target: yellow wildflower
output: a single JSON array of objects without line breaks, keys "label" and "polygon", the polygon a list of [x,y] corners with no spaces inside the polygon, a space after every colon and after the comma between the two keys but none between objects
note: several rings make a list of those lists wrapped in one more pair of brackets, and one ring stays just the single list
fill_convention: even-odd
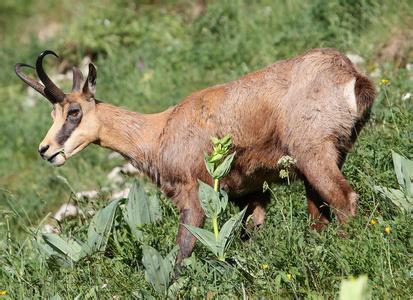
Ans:
[{"label": "yellow wildflower", "polygon": [[381,79],[379,83],[381,86],[385,86],[389,84],[391,82],[387,79]]},{"label": "yellow wildflower", "polygon": [[7,291],[5,290],[0,290],[0,296],[4,296],[7,295]]},{"label": "yellow wildflower", "polygon": [[292,277],[292,275],[288,273],[287,276],[288,280],[291,281]]},{"label": "yellow wildflower", "polygon": [[372,225],[373,225],[377,224],[377,220],[373,219],[370,221],[371,226]]},{"label": "yellow wildflower", "polygon": [[264,271],[265,270],[269,268],[269,265],[267,264],[262,264],[261,267]]},{"label": "yellow wildflower", "polygon": [[384,230],[387,234],[390,234],[391,230],[391,227],[390,226],[386,226]]}]

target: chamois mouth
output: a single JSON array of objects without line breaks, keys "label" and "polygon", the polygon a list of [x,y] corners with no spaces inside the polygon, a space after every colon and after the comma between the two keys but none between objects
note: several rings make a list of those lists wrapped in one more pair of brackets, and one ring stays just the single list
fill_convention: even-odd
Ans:
[{"label": "chamois mouth", "polygon": [[62,151],[59,151],[57,152],[48,158],[47,157],[47,161],[53,165],[54,166],[60,166],[64,164],[66,160],[66,159],[62,153]]},{"label": "chamois mouth", "polygon": [[53,161],[57,156],[58,154],[59,156],[60,152],[57,152],[48,158],[47,159],[48,162],[52,163]]}]

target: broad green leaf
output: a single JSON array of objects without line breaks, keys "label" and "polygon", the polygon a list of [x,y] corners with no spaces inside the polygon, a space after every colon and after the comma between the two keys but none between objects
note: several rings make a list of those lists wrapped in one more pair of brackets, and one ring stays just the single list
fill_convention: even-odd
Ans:
[{"label": "broad green leaf", "polygon": [[43,254],[48,261],[50,263],[53,265],[57,265],[63,267],[69,267],[73,265],[73,260],[63,253],[60,251],[56,249],[58,248],[53,247],[44,240],[43,237],[39,238],[40,239],[35,239],[34,242],[34,246],[38,249],[41,254]]},{"label": "broad green leaf", "polygon": [[233,161],[235,154],[235,152],[226,157],[222,163],[220,165],[216,167],[215,171],[213,173],[213,178],[216,179],[220,179],[226,176],[229,172],[231,168],[231,165]]},{"label": "broad green leaf", "polygon": [[158,194],[153,194],[149,196],[149,207],[151,214],[151,221],[154,222],[155,222],[162,219],[162,213],[161,211],[159,198]]},{"label": "broad green leaf", "polygon": [[392,150],[392,156],[394,168],[394,170],[396,174],[397,180],[400,186],[404,188],[404,181],[402,171],[402,166],[401,168],[402,162],[402,156]]},{"label": "broad green leaf", "polygon": [[211,232],[204,229],[193,226],[187,224],[183,224],[188,231],[193,235],[205,246],[214,254],[218,257],[218,250],[214,234]]},{"label": "broad green leaf", "polygon": [[404,160],[402,164],[402,170],[404,182],[405,191],[407,196],[409,197],[413,197],[413,161],[409,160],[408,160],[404,158]]},{"label": "broad green leaf", "polygon": [[165,271],[165,272],[169,274],[169,279],[171,276],[175,265],[176,257],[177,255],[179,250],[179,246],[177,244],[168,254],[163,261],[163,267]]},{"label": "broad green leaf", "polygon": [[397,180],[401,188],[405,191],[407,196],[411,197],[413,194],[413,161],[409,160],[404,157],[393,151],[392,150],[392,155],[395,173],[396,173]]},{"label": "broad green leaf", "polygon": [[226,208],[228,203],[228,195],[225,191],[221,189],[220,192],[220,212],[218,213],[225,211]]},{"label": "broad green leaf", "polygon": [[176,256],[177,249],[176,247],[168,254],[167,258],[163,259],[159,252],[155,249],[147,245],[142,246],[143,255],[142,262],[145,268],[145,277],[147,281],[151,284],[156,291],[165,295],[169,286],[170,282],[171,273],[173,269],[173,262],[171,263],[172,258]]},{"label": "broad green leaf", "polygon": [[362,300],[371,299],[371,297],[369,291],[368,283],[368,279],[366,275],[363,275],[356,279],[343,280],[341,284],[339,295],[339,300]]},{"label": "broad green leaf", "polygon": [[214,163],[212,163],[210,162],[210,158],[208,154],[206,152],[204,155],[204,162],[207,170],[210,175],[212,176],[212,175],[214,171],[215,167]]},{"label": "broad green leaf", "polygon": [[155,195],[148,197],[142,188],[140,188],[138,182],[135,180],[129,193],[126,208],[124,212],[124,217],[130,228],[132,232],[137,239],[141,239],[142,233],[138,228],[145,224],[149,224],[158,220],[161,218],[161,214],[158,197]]},{"label": "broad green leaf", "polygon": [[377,186],[375,186],[375,190],[389,199],[397,206],[403,210],[407,212],[413,212],[413,198],[408,197],[400,190],[389,188]]},{"label": "broad green leaf", "polygon": [[214,189],[209,185],[199,180],[198,179],[199,187],[199,197],[201,205],[207,217],[212,218],[210,217],[215,216],[219,214],[220,206],[220,202],[219,193],[214,191]]},{"label": "broad green leaf", "polygon": [[110,202],[108,206],[98,211],[91,221],[88,230],[88,238],[87,242],[83,246],[84,251],[88,253],[95,251],[104,251],[106,247],[108,241],[112,226],[117,207],[119,203],[122,199],[117,199]]},{"label": "broad green leaf", "polygon": [[219,233],[218,238],[217,246],[218,250],[220,256],[223,256],[230,245],[234,237],[234,231],[238,229],[241,224],[245,214],[247,207],[244,208],[244,209],[237,214],[231,217],[222,227]]},{"label": "broad green leaf", "polygon": [[65,240],[56,234],[50,233],[41,234],[44,241],[54,249],[64,255],[68,257],[73,261],[76,262],[82,258],[85,254],[82,249],[82,246],[75,241],[73,240]]},{"label": "broad green leaf", "polygon": [[40,238],[42,239],[38,238],[34,239],[33,242],[34,246],[39,250],[39,252],[46,256],[47,258],[51,256],[52,255],[60,255],[61,253],[62,252],[58,252],[47,243],[45,241],[43,237]]}]

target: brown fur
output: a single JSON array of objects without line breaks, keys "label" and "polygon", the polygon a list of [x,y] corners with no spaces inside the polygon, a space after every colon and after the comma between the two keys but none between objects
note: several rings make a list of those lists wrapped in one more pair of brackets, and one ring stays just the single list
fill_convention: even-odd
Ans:
[{"label": "brown fur", "polygon": [[[132,112],[103,103],[87,100],[79,93],[69,94],[65,102],[78,101],[82,106],[84,116],[79,126],[80,130],[92,120],[87,135],[77,136],[77,128],[68,141],[73,145],[94,142],[119,152],[132,161],[134,165],[146,174],[174,201],[181,213],[180,223],[201,226],[205,218],[199,202],[197,191],[197,179],[212,184],[203,162],[203,153],[211,150],[210,136],[222,137],[229,132],[233,138],[233,149],[237,154],[231,172],[221,183],[221,187],[228,191],[232,201],[249,204],[256,225],[263,224],[268,195],[259,196],[264,180],[270,183],[281,181],[278,177],[277,162],[284,154],[296,158],[295,174],[305,181],[309,214],[317,222],[313,227],[320,228],[330,222],[330,208],[342,223],[355,214],[357,196],[343,176],[340,170],[346,155],[366,121],[376,93],[371,82],[357,71],[347,57],[332,49],[313,49],[300,56],[279,62],[261,70],[247,75],[235,81],[205,89],[194,93],[172,108],[159,114],[147,115]],[[180,224],[177,239],[180,249],[178,263],[192,252],[195,238]],[[55,137],[48,135],[42,145],[51,144]],[[51,147],[49,156],[56,150]],[[66,103],[56,104],[65,107]]]}]

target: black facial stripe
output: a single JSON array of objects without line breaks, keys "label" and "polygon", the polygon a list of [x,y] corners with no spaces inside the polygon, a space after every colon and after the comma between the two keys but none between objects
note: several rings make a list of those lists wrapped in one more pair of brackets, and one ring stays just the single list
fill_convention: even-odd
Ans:
[{"label": "black facial stripe", "polygon": [[81,106],[72,106],[74,107],[70,107],[68,111],[73,108],[75,108],[79,109],[79,115],[75,118],[73,118],[68,115],[65,122],[62,127],[58,133],[56,137],[56,142],[60,145],[62,145],[68,140],[72,133],[77,127],[80,123],[82,118],[82,111],[80,107]]}]

